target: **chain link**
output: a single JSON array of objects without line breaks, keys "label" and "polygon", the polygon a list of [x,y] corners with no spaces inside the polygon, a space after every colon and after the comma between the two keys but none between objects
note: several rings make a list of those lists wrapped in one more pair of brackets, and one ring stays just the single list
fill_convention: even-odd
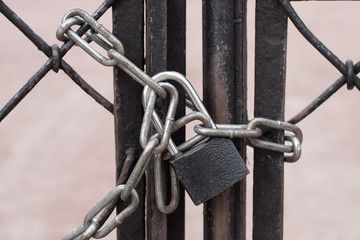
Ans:
[{"label": "chain link", "polygon": [[[275,129],[292,132],[299,141],[302,142],[302,133],[300,128],[293,124],[288,123],[264,118],[255,118],[249,122],[247,130],[253,130],[257,127],[260,126],[269,127],[273,129]],[[249,141],[252,146],[269,150],[280,152],[286,152],[288,153],[293,152],[293,146],[288,146],[283,144],[275,143],[259,139],[260,138],[249,138]]]},{"label": "chain link", "polygon": [[[290,123],[278,121],[262,118],[255,118],[248,123],[250,124],[216,124],[217,128],[215,129],[198,125],[194,127],[195,132],[198,134],[209,137],[243,138],[249,139],[249,144],[254,147],[270,150],[278,152],[289,153],[293,154],[290,156],[285,156],[284,161],[289,162],[296,162],[300,158],[301,154],[302,133],[300,129],[295,125]],[[263,126],[278,130],[289,131],[293,133],[292,135],[288,134],[285,135],[285,141],[290,142],[291,146],[284,144],[279,143],[275,143],[265,140],[261,139],[263,132],[258,126]]]},{"label": "chain link", "polygon": [[125,185],[119,185],[110,192],[98,203],[91,209],[85,217],[83,225],[73,231],[64,237],[63,240],[86,240],[92,237],[98,238],[102,238],[109,234],[111,231],[119,225],[137,209],[140,201],[137,193],[135,189],[132,189],[130,194],[131,196],[131,201],[129,205],[122,211],[109,223],[102,230],[98,230],[99,228],[99,224],[95,217],[105,208],[121,194],[125,189]]},{"label": "chain link", "polygon": [[[106,66],[117,66],[123,70],[143,86],[147,85],[151,87],[160,97],[165,98],[166,96],[166,91],[150,77],[124,56],[124,49],[121,43],[112,33],[99,23],[90,15],[82,9],[71,9],[64,17],[61,25],[58,29],[56,35],[59,40],[66,41],[68,37],[92,57],[100,63]],[[70,28],[74,25],[78,25],[84,23],[90,24],[92,31],[87,33],[91,36],[95,33],[99,34],[104,38],[96,37],[91,37],[86,40],[80,37],[76,32]],[[96,42],[107,51],[109,58],[104,56],[88,44],[89,39],[97,39],[93,42]]]},{"label": "chain link", "polygon": [[249,126],[245,124],[216,124],[216,129],[211,128],[207,128],[200,125],[197,125],[194,127],[195,133],[210,137],[217,137],[236,138],[256,138],[261,137],[262,133],[261,129],[258,128],[250,130],[246,128]]},{"label": "chain link", "polygon": [[[143,102],[145,106],[144,116],[140,132],[140,143],[143,147],[146,145],[148,138],[148,134],[150,130],[152,118],[154,120],[153,122],[158,132],[162,137],[160,143],[153,151],[153,153],[161,153],[166,149],[169,144],[171,134],[178,102],[179,96],[178,92],[174,86],[169,83],[163,82],[158,83],[169,93],[170,99],[168,110],[166,115],[165,124],[163,125],[158,115],[154,109],[156,101],[156,96],[155,91],[150,91],[149,96],[144,96],[147,100]],[[146,91],[143,92],[146,94]]]},{"label": "chain link", "polygon": [[287,162],[291,163],[295,162],[300,158],[301,154],[301,143],[299,139],[296,136],[292,135],[285,135],[285,141],[289,141],[292,143],[292,147],[293,151],[292,155],[288,156],[285,156],[284,161]]},{"label": "chain link", "polygon": [[176,210],[179,203],[180,193],[179,182],[176,175],[175,171],[171,166],[169,170],[170,172],[171,191],[171,195],[169,203],[165,205],[164,197],[167,196],[166,191],[165,181],[164,177],[166,173],[166,169],[162,166],[166,164],[163,160],[162,162],[163,154],[156,154],[154,161],[154,169],[155,191],[155,197],[158,210],[163,213],[169,214]]},{"label": "chain link", "polygon": [[[154,158],[155,199],[159,211],[168,214],[172,212],[177,208],[179,201],[179,184],[175,173],[170,164],[164,164],[170,168],[171,200],[165,205],[166,188],[163,174],[168,170],[163,168],[164,160],[168,160],[177,153],[186,151],[202,141],[209,137],[243,138],[248,139],[250,146],[292,154],[284,157],[286,162],[294,162],[298,160],[301,154],[302,133],[300,129],[293,124],[261,118],[255,118],[247,124],[215,124],[200,99],[196,91],[186,77],[177,72],[165,71],[150,77],[124,56],[124,48],[120,41],[109,31],[83,10],[79,9],[72,9],[64,17],[56,35],[59,40],[65,41],[72,40],[92,57],[105,66],[118,66],[137,82],[144,86],[142,100],[144,111],[139,140],[143,150],[125,184],[116,187],[88,212],[84,219],[83,225],[64,237],[62,240],[99,238],[103,238],[135,211],[139,204],[139,198],[136,192],[135,188],[144,174],[146,167]],[[199,121],[203,124],[194,127],[195,136],[176,147],[171,137],[172,133],[193,121]],[[186,94],[186,106],[192,111],[186,115],[176,120],[174,118],[179,98],[178,92],[174,86],[168,82],[170,80],[176,81],[184,90]],[[262,139],[263,131],[259,126],[291,132],[285,134],[285,141],[291,143],[291,145],[270,142]],[[131,203],[103,228],[99,230],[109,216],[108,212],[112,210],[119,197],[124,201],[131,197]],[[169,103],[163,124],[155,108],[157,97],[164,98],[169,95]],[[71,29],[75,25],[81,26],[88,23],[91,29],[86,32],[84,39]],[[88,44],[93,41],[107,51],[108,57],[104,56]],[[101,220],[94,219],[102,211],[107,213],[100,216]],[[149,137],[153,127],[157,133]]]},{"label": "chain link", "polygon": [[[72,9],[63,17],[62,24],[58,30],[56,35],[59,40],[63,40],[66,39],[65,34],[79,46],[97,61],[106,66],[112,66],[117,65],[117,60],[112,58],[108,58],[104,56],[92,47],[91,47],[87,41],[80,36],[71,28],[74,24],[85,23],[89,24],[92,30],[97,33],[110,43],[104,45],[111,45],[113,49],[114,49],[121,54],[124,54],[124,49],[122,44],[114,35],[98,22],[89,14],[81,9]],[[79,22],[78,19],[82,19]],[[102,43],[100,46],[104,46]]]},{"label": "chain link", "polygon": [[143,151],[133,170],[130,175],[129,178],[126,183],[124,190],[121,195],[121,199],[125,201],[130,196],[131,192],[136,186],[142,177],[149,162],[152,157],[152,153],[153,151],[159,143],[158,135],[153,135],[155,136],[151,137],[149,141]]},{"label": "chain link", "polygon": [[278,152],[289,153],[293,153],[293,155],[289,157],[287,156],[285,157],[285,161],[290,162],[294,162],[298,160],[301,154],[301,145],[303,138],[301,129],[295,125],[290,123],[278,121],[273,120],[264,118],[254,118],[248,125],[248,130],[254,130],[256,127],[261,126],[269,127],[275,129],[292,132],[294,134],[292,135],[285,134],[285,140],[289,141],[293,144],[290,146],[283,144],[275,143],[259,139],[260,138],[249,138],[249,141],[252,146],[255,147],[261,148]]}]

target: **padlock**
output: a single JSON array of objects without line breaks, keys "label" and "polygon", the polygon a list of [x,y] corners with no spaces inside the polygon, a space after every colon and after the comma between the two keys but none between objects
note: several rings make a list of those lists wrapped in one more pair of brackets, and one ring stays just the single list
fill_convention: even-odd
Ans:
[{"label": "padlock", "polygon": [[[169,140],[168,150],[172,157],[170,162],[176,173],[178,178],[185,188],[195,205],[203,203],[230,187],[246,176],[249,172],[245,164],[233,143],[230,139],[222,138],[207,138],[185,152],[179,151],[171,139]],[[205,115],[209,122],[209,127],[216,128],[215,124],[211,119],[206,109],[189,81],[181,74],[174,72],[163,72],[153,76],[153,80],[157,81],[176,80],[185,90],[187,95],[190,99],[197,111]],[[162,125],[161,121],[155,112],[153,112],[153,124],[161,136],[162,132]],[[143,97],[143,101],[145,104],[149,89],[145,86]]]},{"label": "padlock", "polygon": [[173,160],[170,161],[180,181],[181,181],[195,205],[198,205],[210,199],[230,187],[248,174],[249,172],[246,166],[234,145],[230,139],[222,138],[211,138],[204,142],[203,142],[183,153],[179,153],[173,156]]}]

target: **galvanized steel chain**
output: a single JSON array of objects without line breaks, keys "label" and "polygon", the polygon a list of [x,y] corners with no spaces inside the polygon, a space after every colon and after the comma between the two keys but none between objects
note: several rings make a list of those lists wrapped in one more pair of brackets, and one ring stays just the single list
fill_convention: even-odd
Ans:
[{"label": "galvanized steel chain", "polygon": [[[177,208],[179,201],[179,184],[175,171],[170,167],[171,199],[166,206],[164,196],[166,196],[162,178],[164,171],[162,165],[163,161],[169,159],[179,152],[186,151],[209,137],[234,138],[241,138],[248,139],[249,145],[274,151],[293,154],[285,157],[285,161],[294,162],[299,159],[301,152],[302,133],[298,127],[289,123],[262,118],[255,118],[247,124],[215,124],[200,99],[190,82],[180,73],[167,71],[159,73],[154,76],[150,77],[124,56],[124,48],[120,41],[109,31],[86,12],[80,9],[74,9],[66,13],[56,33],[58,39],[64,41],[72,40],[92,57],[105,66],[117,66],[144,87],[141,101],[144,108],[144,114],[141,127],[139,141],[143,150],[125,184],[121,184],[115,188],[107,195],[84,217],[84,224],[63,238],[64,240],[77,239],[103,238],[137,209],[139,201],[135,188],[144,174],[145,170],[149,163],[153,161],[155,172],[155,180],[156,202],[159,210],[164,213],[169,214]],[[126,208],[101,230],[99,230],[106,219],[102,218],[100,223],[95,217],[106,208],[111,209],[119,197],[123,202],[131,197],[130,205]],[[197,124],[194,128],[195,136],[176,147],[171,137],[172,133],[185,126],[192,121],[199,121],[203,124]],[[168,80],[176,81],[184,90],[186,94],[186,105],[193,111],[175,121],[175,113],[177,108],[179,97],[177,89]],[[261,139],[263,132],[259,126],[286,131],[284,140],[291,144],[269,142]],[[158,97],[164,99],[169,95],[169,100],[166,111],[162,109],[166,113],[164,121],[161,120],[155,106]],[[90,27],[83,38],[71,28],[75,25],[81,26],[87,23]],[[89,45],[92,40],[107,52],[108,58]],[[154,128],[157,132],[150,136]]]}]

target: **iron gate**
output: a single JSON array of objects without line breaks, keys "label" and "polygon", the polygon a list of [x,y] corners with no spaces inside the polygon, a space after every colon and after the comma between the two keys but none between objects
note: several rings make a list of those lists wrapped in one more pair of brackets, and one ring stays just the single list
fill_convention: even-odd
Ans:
[{"label": "iron gate", "polygon": [[[248,123],[246,101],[246,63],[246,1],[203,1],[204,45],[204,103],[216,123]],[[264,117],[284,121],[286,45],[287,23],[288,16],[305,38],[339,70],[342,76],[317,99],[288,122],[297,123],[313,111],[344,85],[351,89],[360,87],[360,82],[356,75],[360,70],[359,64],[354,64],[350,61],[343,63],[312,34],[303,24],[287,1],[270,1],[258,1],[256,9],[255,86],[255,117]],[[113,14],[113,32],[125,47],[127,57],[138,66],[146,66],[146,72],[151,76],[166,69],[185,73],[185,1],[156,1],[148,0],[145,8],[143,1],[105,1],[93,15],[97,20],[111,6]],[[15,25],[49,58],[41,68],[0,111],[0,120],[4,119],[50,70],[57,72],[61,69],[79,86],[107,110],[114,114],[117,175],[118,184],[124,181],[121,173],[132,168],[125,162],[129,159],[137,159],[141,152],[137,133],[140,127],[143,111],[140,103],[128,99],[141,98],[142,87],[133,81],[128,75],[116,68],[114,70],[114,103],[110,102],[89,85],[62,57],[70,50],[74,43],[70,41],[59,47],[55,45],[51,46],[44,41],[2,1],[0,11]],[[283,221],[284,157],[282,153],[255,148],[254,167],[253,239],[282,239]],[[117,228],[118,239],[144,239],[145,234],[148,239],[184,239],[184,192],[182,188],[180,205],[174,213],[168,215],[159,213],[154,202],[154,181],[148,177],[146,184],[142,183],[136,188],[143,202],[138,211]],[[243,179],[233,187],[204,204],[204,239],[245,239],[245,209],[246,183]],[[266,128],[262,138],[274,142],[283,143],[283,131]],[[245,140],[235,140],[241,155],[246,156]],[[173,137],[178,144],[184,140],[184,131]],[[184,116],[185,100],[178,108],[177,116]],[[79,29],[78,34],[85,34],[87,26]],[[147,171],[148,176],[153,175],[151,167]],[[181,95],[180,99],[185,99],[184,93],[179,90]],[[145,216],[153,216],[145,222]],[[146,19],[144,25],[144,8]],[[118,209],[125,207],[119,204]],[[144,32],[145,36],[145,51],[144,46]]]}]

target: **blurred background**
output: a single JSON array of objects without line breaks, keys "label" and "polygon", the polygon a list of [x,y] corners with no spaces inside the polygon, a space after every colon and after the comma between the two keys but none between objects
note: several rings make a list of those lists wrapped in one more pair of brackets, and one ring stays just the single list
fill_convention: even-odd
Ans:
[{"label": "blurred background", "polygon": [[[114,187],[115,177],[114,135],[112,115],[90,98],[60,70],[58,74],[50,72],[35,88],[0,124],[0,227],[1,239],[59,239],[83,223],[83,215]],[[359,162],[360,150],[358,142],[360,115],[356,104],[360,102],[360,95],[357,89],[349,91],[344,87],[298,126],[302,129],[304,136],[302,157],[297,163],[285,165],[284,239],[360,239],[359,219],[360,215],[360,166]],[[287,65],[286,109],[285,114],[287,120],[301,110],[339,77],[340,73],[305,40],[289,21]],[[360,52],[360,33],[357,29],[359,20],[360,2],[292,2],[294,8],[313,33],[343,61],[350,59],[357,63]],[[48,59],[4,17],[0,14],[0,107],[4,105]],[[101,4],[102,0],[65,0],[58,2],[40,0],[22,1],[5,1],[27,24],[49,44],[61,44],[54,36],[64,14],[72,8],[79,7],[91,13]],[[201,23],[201,0],[188,0],[187,8],[187,76],[201,94],[202,68]],[[78,48],[74,47],[64,58],[76,71],[98,91],[112,101],[112,68],[103,67]],[[254,35],[255,3],[248,1],[248,94],[249,118],[253,117]],[[186,239],[202,239],[202,206],[195,207],[188,198],[186,204]],[[247,239],[251,239],[252,197],[252,174],[248,175]],[[102,24],[111,30],[111,10],[99,20]],[[251,172],[253,166],[252,149],[249,147],[247,161]],[[113,232],[105,239],[116,239]]]}]

